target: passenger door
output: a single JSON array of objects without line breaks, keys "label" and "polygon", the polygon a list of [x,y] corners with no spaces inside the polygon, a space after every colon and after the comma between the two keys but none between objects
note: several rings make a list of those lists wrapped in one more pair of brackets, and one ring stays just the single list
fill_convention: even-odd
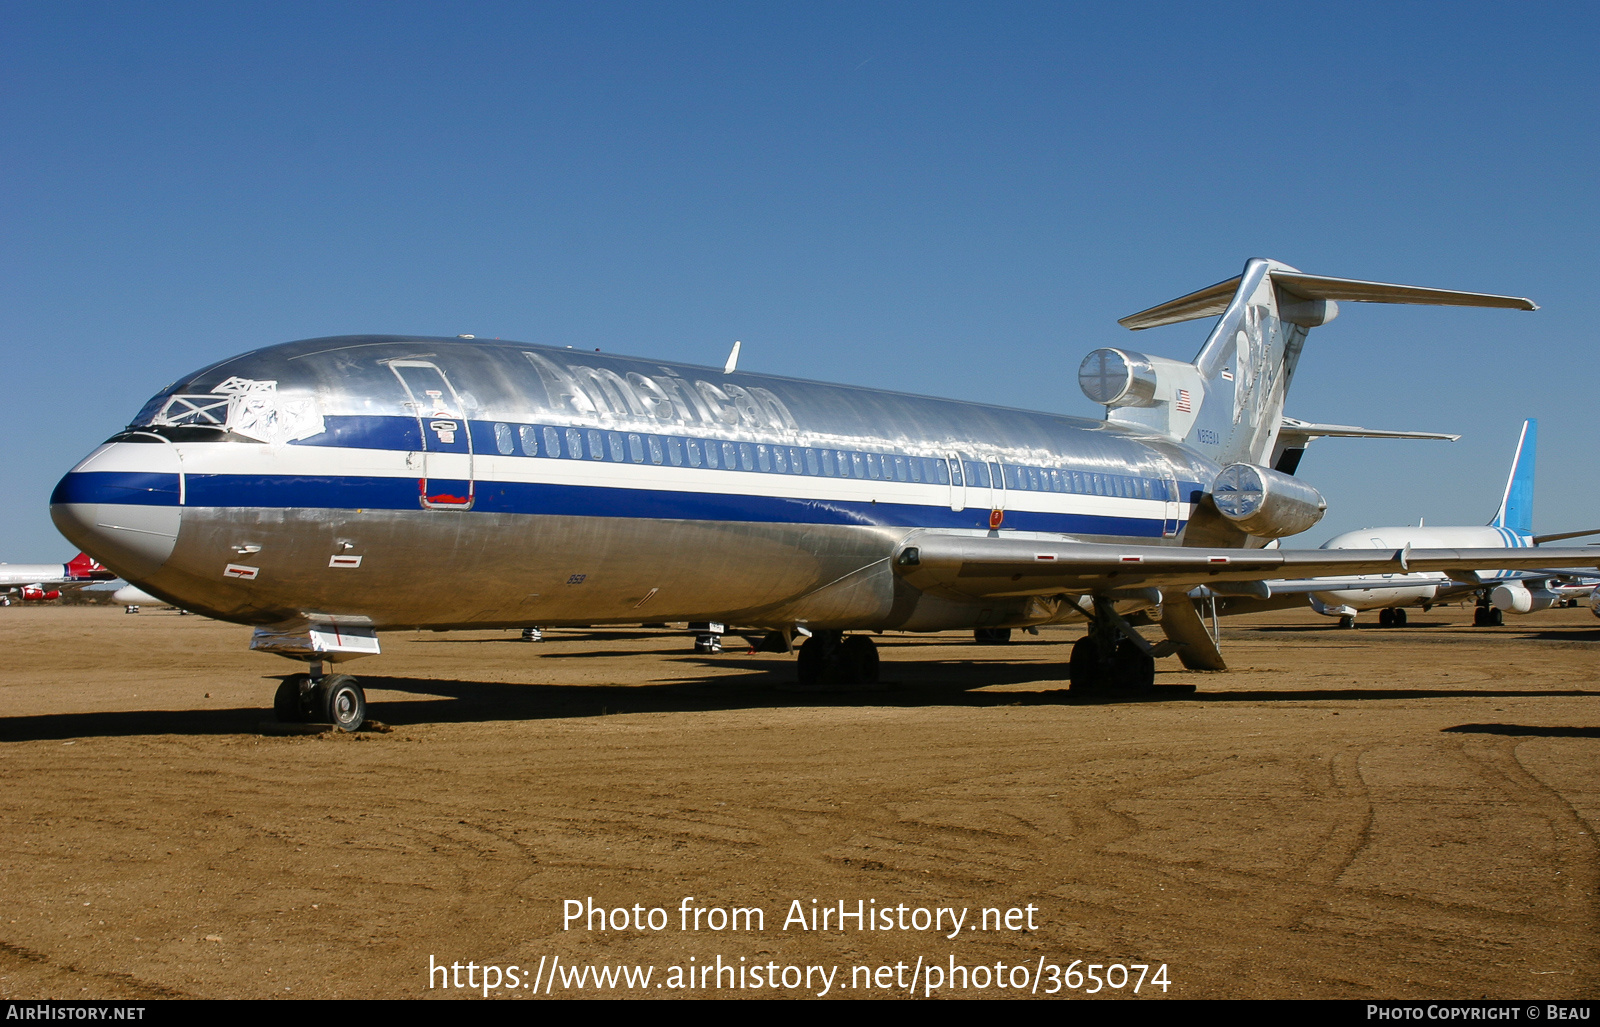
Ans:
[{"label": "passenger door", "polygon": [[965,509],[966,497],[965,479],[961,457],[956,453],[951,453],[947,459],[950,475],[950,506],[952,511],[961,511]]},{"label": "passenger door", "polygon": [[442,371],[430,362],[418,360],[394,360],[389,364],[406,391],[408,403],[417,418],[421,449],[409,455],[418,473],[420,505],[428,509],[469,510],[474,502],[473,450],[468,421],[458,395]]}]

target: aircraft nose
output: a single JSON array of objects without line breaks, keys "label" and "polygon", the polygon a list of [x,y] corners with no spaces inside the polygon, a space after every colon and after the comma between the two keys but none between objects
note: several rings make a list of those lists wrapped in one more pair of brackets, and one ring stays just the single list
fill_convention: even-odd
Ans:
[{"label": "aircraft nose", "polygon": [[59,531],[73,543],[127,580],[148,579],[168,561],[175,547],[180,529],[183,480],[181,464],[174,446],[153,439],[148,443],[110,443],[97,450],[61,479],[51,498],[51,516]]}]

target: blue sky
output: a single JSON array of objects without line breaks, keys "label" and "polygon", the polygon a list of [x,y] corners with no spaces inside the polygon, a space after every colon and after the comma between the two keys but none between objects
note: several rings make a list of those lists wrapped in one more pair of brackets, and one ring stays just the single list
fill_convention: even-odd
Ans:
[{"label": "blue sky", "polygon": [[1536,526],[1546,532],[1596,526],[1596,290],[1600,7],[1590,4],[1254,4],[806,3],[54,3],[0,3],[0,334],[17,408],[0,444],[6,476],[0,561],[66,559],[46,509],[53,482],[173,378],[226,355],[296,338],[357,332],[469,333],[715,364],[742,338],[742,368],[1098,417],[1074,379],[1086,351],[1115,344],[1188,360],[1205,335],[1203,321],[1131,335],[1116,318],[1236,274],[1249,256],[1275,257],[1313,273],[1532,296],[1538,313],[1346,304],[1338,321],[1313,333],[1288,408],[1303,419],[1463,433],[1458,444],[1322,440],[1300,467],[1331,505],[1307,543],[1365,524],[1485,522],[1497,504],[1521,419],[1541,419]]}]

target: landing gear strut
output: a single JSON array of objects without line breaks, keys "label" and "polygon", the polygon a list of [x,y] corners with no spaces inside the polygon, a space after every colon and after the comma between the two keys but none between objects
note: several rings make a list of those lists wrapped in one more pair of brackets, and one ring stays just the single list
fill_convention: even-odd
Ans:
[{"label": "landing gear strut", "polygon": [[722,652],[722,635],[725,629],[725,625],[718,622],[696,622],[689,625],[690,629],[696,631],[693,651],[702,654],[715,654]]},{"label": "landing gear strut", "polygon": [[366,722],[364,691],[353,676],[341,674],[322,674],[320,663],[313,663],[311,673],[291,675],[283,680],[274,696],[274,713],[281,723],[329,723],[343,732],[355,732]]},{"label": "landing gear strut", "polygon": [[1098,692],[1135,692],[1148,690],[1154,687],[1155,658],[1148,645],[1142,646],[1130,636],[1137,633],[1107,605],[1103,609],[1097,599],[1088,633],[1072,646],[1069,667],[1072,690]]},{"label": "landing gear strut", "polygon": [[804,686],[839,685],[869,685],[878,682],[879,661],[874,642],[867,635],[854,635],[847,638],[839,631],[817,630],[799,648],[797,662],[799,684]]}]

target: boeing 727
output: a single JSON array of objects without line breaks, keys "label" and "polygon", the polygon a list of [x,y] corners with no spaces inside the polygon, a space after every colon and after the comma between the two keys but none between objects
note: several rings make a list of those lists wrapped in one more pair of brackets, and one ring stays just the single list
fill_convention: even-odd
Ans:
[{"label": "boeing 727", "polygon": [[[1104,347],[1081,363],[1079,385],[1108,414],[1098,421],[747,373],[509,342],[393,336],[334,337],[287,343],[223,360],[177,381],[64,477],[51,498],[57,527],[132,583],[185,609],[256,627],[252,647],[308,662],[310,672],[287,677],[274,702],[279,717],[360,726],[366,702],[358,683],[324,666],[379,651],[378,632],[404,628],[452,629],[708,620],[769,630],[798,646],[801,683],[875,681],[877,652],[867,631],[999,628],[1077,621],[1090,625],[1070,656],[1073,688],[1148,687],[1157,655],[1175,651],[1188,667],[1223,668],[1223,659],[1186,593],[1201,584],[1299,576],[1527,566],[1502,550],[1292,550],[1260,547],[1314,526],[1326,506],[1314,487],[1274,467],[1285,397],[1308,331],[1335,318],[1338,300],[1536,309],[1528,299],[1313,276],[1272,260],[1251,259],[1238,277],[1121,320],[1135,330],[1211,316],[1218,320],[1192,363]],[[1155,647],[1129,625],[1126,613],[1160,607],[1166,641]],[[1594,550],[1545,550],[1532,559],[1596,566]]]}]

